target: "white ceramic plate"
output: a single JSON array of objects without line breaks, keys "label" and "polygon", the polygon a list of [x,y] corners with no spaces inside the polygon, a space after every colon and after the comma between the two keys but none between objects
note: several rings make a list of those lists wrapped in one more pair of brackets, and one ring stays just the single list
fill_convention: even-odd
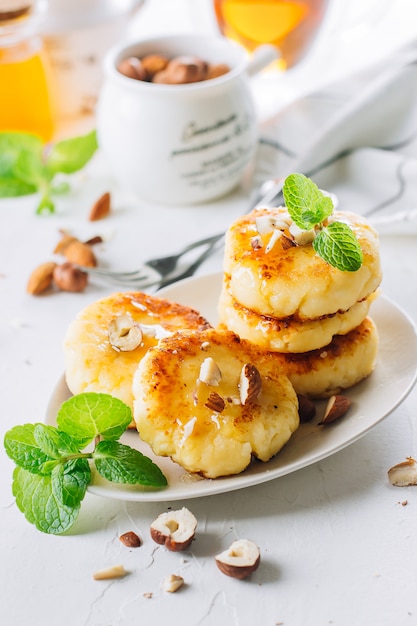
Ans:
[{"label": "white ceramic plate", "polygon": [[[266,463],[256,462],[238,476],[215,479],[203,479],[189,474],[169,459],[154,456],[147,444],[142,443],[135,431],[127,431],[122,438],[123,442],[138,449],[157,463],[167,477],[169,486],[161,490],[121,485],[108,482],[96,474],[89,488],[90,492],[111,498],[134,501],[168,501],[193,498],[226,492],[262,483],[285,475],[312,464],[339,451],[360,438],[390,413],[403,401],[414,385],[417,375],[417,333],[413,322],[394,303],[382,296],[372,304],[371,314],[377,325],[380,337],[379,353],[375,370],[370,377],[347,392],[352,401],[352,405],[347,416],[342,420],[326,427],[320,427],[316,425],[320,415],[320,407],[315,422],[301,425],[289,442],[273,459]],[[216,309],[221,283],[221,274],[215,274],[186,280],[162,290],[157,294],[197,309],[212,323],[216,323],[217,316]],[[54,424],[58,408],[71,394],[62,378],[53,392],[47,412],[47,423]]]}]

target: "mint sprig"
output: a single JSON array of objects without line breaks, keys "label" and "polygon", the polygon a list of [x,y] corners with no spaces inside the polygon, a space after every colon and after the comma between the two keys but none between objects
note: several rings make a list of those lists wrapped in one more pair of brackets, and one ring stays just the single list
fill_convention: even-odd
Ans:
[{"label": "mint sprig", "polygon": [[71,174],[83,168],[92,157],[97,149],[97,140],[95,130],[85,135],[64,140],[51,144],[44,145],[38,136],[20,132],[0,132],[0,198],[24,196],[40,192],[40,199],[37,208],[37,214],[45,212],[52,213],[56,210],[52,195],[61,193],[69,188],[68,184],[62,181],[56,185],[54,181],[57,174]]},{"label": "mint sprig", "polygon": [[284,199],[290,217],[299,228],[303,230],[316,229],[316,235],[312,245],[317,254],[330,265],[342,271],[355,272],[361,267],[363,260],[363,254],[359,243],[352,229],[346,223],[335,221],[326,224],[326,220],[333,212],[333,203],[330,197],[326,196],[311,179],[300,173],[294,173],[286,177],[283,188]]},{"label": "mint sprig", "polygon": [[[92,466],[104,478],[113,482],[159,488],[167,486],[167,480],[157,465],[138,451],[117,441],[132,421],[131,409],[121,401],[107,394],[86,393],[74,396],[62,404],[57,415],[57,427],[40,423],[15,426],[5,434],[4,445],[7,454],[17,465],[14,471],[12,489],[17,505],[28,521],[45,533],[60,534],[69,529],[77,519],[81,503],[92,478]],[[92,451],[83,451],[88,444],[93,444]]]}]

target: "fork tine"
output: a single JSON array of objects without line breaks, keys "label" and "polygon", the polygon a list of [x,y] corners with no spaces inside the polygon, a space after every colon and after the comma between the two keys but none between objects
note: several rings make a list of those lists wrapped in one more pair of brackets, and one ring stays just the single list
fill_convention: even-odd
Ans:
[{"label": "fork tine", "polygon": [[133,271],[113,271],[102,268],[92,268],[79,266],[81,270],[85,271],[92,276],[95,277],[123,284],[139,284],[142,282],[153,282],[158,281],[162,278],[159,272],[150,267],[144,266]]},{"label": "fork tine", "polygon": [[132,279],[143,277],[145,277],[142,270],[126,271],[115,271],[109,270],[105,268],[94,268],[79,266],[80,269],[90,274],[95,276],[112,277],[116,278],[123,279],[124,277]]}]

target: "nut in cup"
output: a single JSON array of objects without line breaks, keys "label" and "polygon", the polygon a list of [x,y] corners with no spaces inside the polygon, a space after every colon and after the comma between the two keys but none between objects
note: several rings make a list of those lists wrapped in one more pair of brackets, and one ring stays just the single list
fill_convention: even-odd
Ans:
[{"label": "nut in cup", "polygon": [[[171,205],[196,204],[221,197],[239,185],[254,153],[258,136],[255,109],[249,85],[249,77],[277,58],[276,49],[271,46],[263,47],[250,59],[244,48],[235,42],[219,36],[176,35],[154,38],[116,47],[109,51],[105,61],[105,78],[97,104],[97,129],[99,145],[119,183],[125,188],[150,201]],[[172,59],[183,56],[197,57],[213,65],[225,64],[231,69],[216,78],[185,84],[162,84],[133,79],[117,70],[123,60],[156,54]]]},{"label": "nut in cup", "polygon": [[277,47],[281,56],[279,63],[280,69],[290,68],[300,61],[309,49],[321,25],[329,0],[213,0],[218,27],[223,35],[237,41],[251,51],[261,44],[269,43]]}]

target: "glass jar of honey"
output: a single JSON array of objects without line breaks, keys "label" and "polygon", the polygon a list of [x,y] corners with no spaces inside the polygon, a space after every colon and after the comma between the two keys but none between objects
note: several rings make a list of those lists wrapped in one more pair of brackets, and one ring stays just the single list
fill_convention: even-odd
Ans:
[{"label": "glass jar of honey", "polygon": [[52,99],[49,86],[47,60],[45,56],[41,39],[36,34],[37,2],[29,0],[0,0],[0,131],[14,131],[29,132],[40,136],[45,142],[51,139],[54,131]]}]

